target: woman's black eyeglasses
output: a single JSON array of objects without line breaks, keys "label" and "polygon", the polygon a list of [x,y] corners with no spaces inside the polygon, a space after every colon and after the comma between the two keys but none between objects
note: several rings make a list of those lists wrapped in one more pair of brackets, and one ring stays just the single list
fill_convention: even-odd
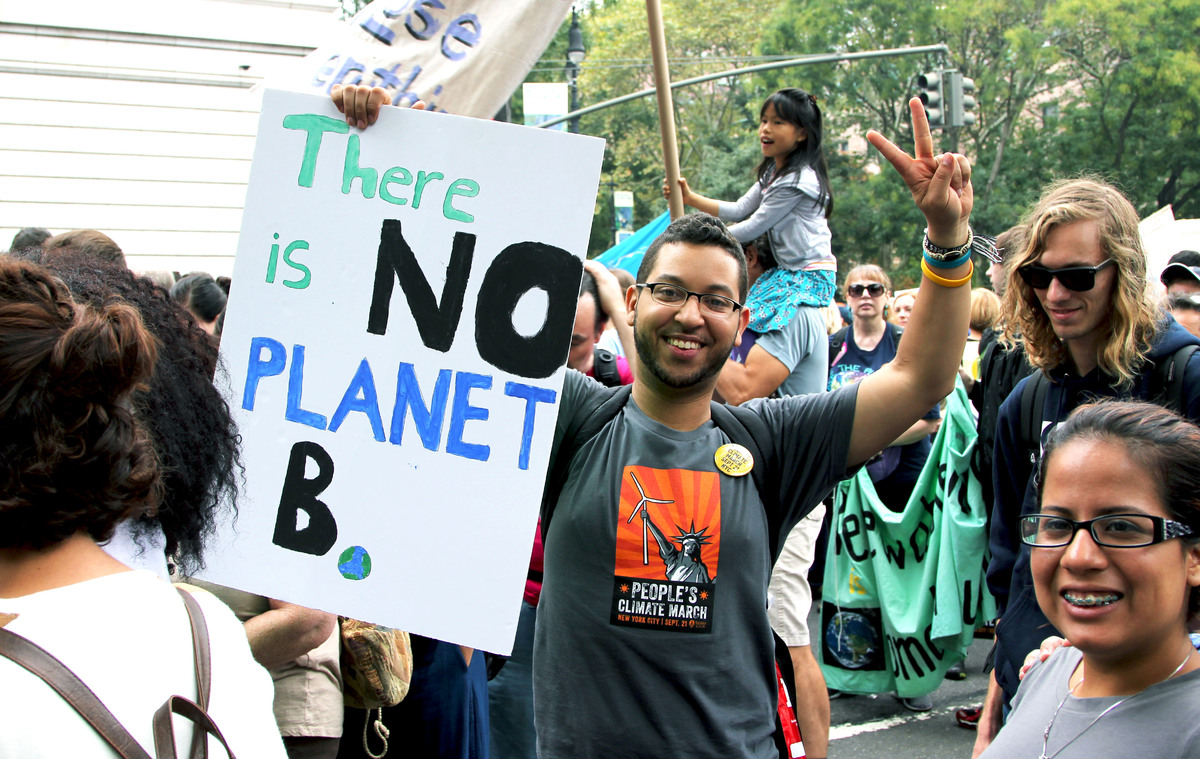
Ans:
[{"label": "woman's black eyeglasses", "polygon": [[1170,539],[1193,535],[1194,531],[1183,523],[1155,516],[1136,514],[1117,514],[1107,515],[1090,520],[1078,521],[1057,515],[1035,514],[1022,517],[1020,521],[1021,541],[1028,545],[1045,548],[1066,546],[1072,542],[1078,529],[1087,529],[1098,545],[1117,548],[1130,548],[1147,546],[1163,542]]},{"label": "woman's black eyeglasses", "polygon": [[649,289],[652,299],[663,305],[669,306],[682,307],[690,296],[695,296],[702,310],[717,316],[726,316],[743,307],[743,305],[728,297],[712,293],[697,293],[673,284],[661,283],[638,283],[636,287]]},{"label": "woman's black eyeglasses", "polygon": [[877,283],[856,283],[847,287],[848,294],[853,297],[862,297],[865,291],[871,297],[880,297],[885,291],[884,285]]},{"label": "woman's black eyeglasses", "polygon": [[1097,272],[1115,262],[1111,258],[1095,266],[1077,266],[1051,269],[1035,264],[1029,264],[1019,268],[1018,272],[1024,281],[1033,289],[1045,289],[1049,287],[1052,280],[1056,278],[1064,288],[1076,292],[1084,292],[1093,289]]}]

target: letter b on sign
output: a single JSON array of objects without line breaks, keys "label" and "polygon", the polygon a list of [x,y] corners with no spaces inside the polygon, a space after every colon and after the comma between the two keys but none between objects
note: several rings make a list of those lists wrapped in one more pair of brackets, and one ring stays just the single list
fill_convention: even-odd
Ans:
[{"label": "letter b on sign", "polygon": [[[272,543],[290,550],[320,556],[328,552],[337,540],[337,525],[328,506],[316,498],[333,481],[334,465],[330,455],[319,445],[312,442],[298,442],[292,447],[283,485]],[[310,459],[319,467],[316,476],[311,479],[305,479],[306,467]],[[308,517],[308,525],[298,529],[299,511],[304,511]]]}]

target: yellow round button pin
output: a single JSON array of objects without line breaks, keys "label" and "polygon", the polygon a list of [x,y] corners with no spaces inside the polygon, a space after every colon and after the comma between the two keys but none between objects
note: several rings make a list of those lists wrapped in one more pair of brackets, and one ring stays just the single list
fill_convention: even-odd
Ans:
[{"label": "yellow round button pin", "polygon": [[754,463],[752,455],[748,449],[740,445],[731,443],[720,446],[717,450],[715,456],[716,466],[724,473],[728,475],[738,477],[746,475],[752,470]]}]

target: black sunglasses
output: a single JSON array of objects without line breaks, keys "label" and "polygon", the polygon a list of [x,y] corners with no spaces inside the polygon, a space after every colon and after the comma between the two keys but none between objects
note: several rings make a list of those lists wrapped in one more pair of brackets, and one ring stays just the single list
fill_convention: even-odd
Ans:
[{"label": "black sunglasses", "polygon": [[1019,268],[1018,272],[1027,285],[1034,289],[1045,289],[1049,287],[1053,279],[1057,279],[1064,288],[1076,292],[1084,292],[1093,289],[1097,272],[1115,262],[1109,259],[1096,266],[1077,266],[1052,269],[1034,264],[1030,264]]},{"label": "black sunglasses", "polygon": [[871,297],[878,297],[882,295],[885,289],[883,284],[877,283],[867,283],[869,284],[856,283],[847,287],[848,294],[853,297],[862,297],[865,290]]}]

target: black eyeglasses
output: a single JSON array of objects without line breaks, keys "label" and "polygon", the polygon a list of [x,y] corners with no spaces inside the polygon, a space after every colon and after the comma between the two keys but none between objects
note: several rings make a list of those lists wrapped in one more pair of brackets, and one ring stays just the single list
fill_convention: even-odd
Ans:
[{"label": "black eyeglasses", "polygon": [[1155,516],[1135,514],[1114,514],[1083,521],[1076,521],[1062,516],[1043,514],[1023,516],[1020,521],[1021,540],[1027,545],[1046,548],[1066,546],[1071,543],[1079,529],[1087,529],[1096,543],[1102,546],[1118,548],[1130,548],[1147,546],[1163,542],[1170,539],[1193,535],[1194,531],[1183,523]]},{"label": "black eyeglasses", "polygon": [[885,289],[884,285],[877,283],[856,283],[847,287],[848,294],[853,297],[862,297],[865,291],[871,297],[879,297],[884,293]]},{"label": "black eyeglasses", "polygon": [[712,293],[699,293],[691,291],[674,284],[657,282],[659,283],[637,283],[636,288],[649,288],[652,299],[663,305],[680,307],[684,305],[689,297],[695,296],[702,310],[716,316],[727,316],[743,307],[743,305],[728,297]]},{"label": "black eyeglasses", "polygon": [[1077,266],[1052,269],[1034,264],[1030,264],[1019,268],[1018,272],[1024,281],[1033,289],[1045,289],[1049,287],[1053,279],[1057,278],[1061,285],[1066,289],[1077,292],[1084,292],[1093,289],[1097,272],[1115,262],[1109,259],[1096,266]]}]

